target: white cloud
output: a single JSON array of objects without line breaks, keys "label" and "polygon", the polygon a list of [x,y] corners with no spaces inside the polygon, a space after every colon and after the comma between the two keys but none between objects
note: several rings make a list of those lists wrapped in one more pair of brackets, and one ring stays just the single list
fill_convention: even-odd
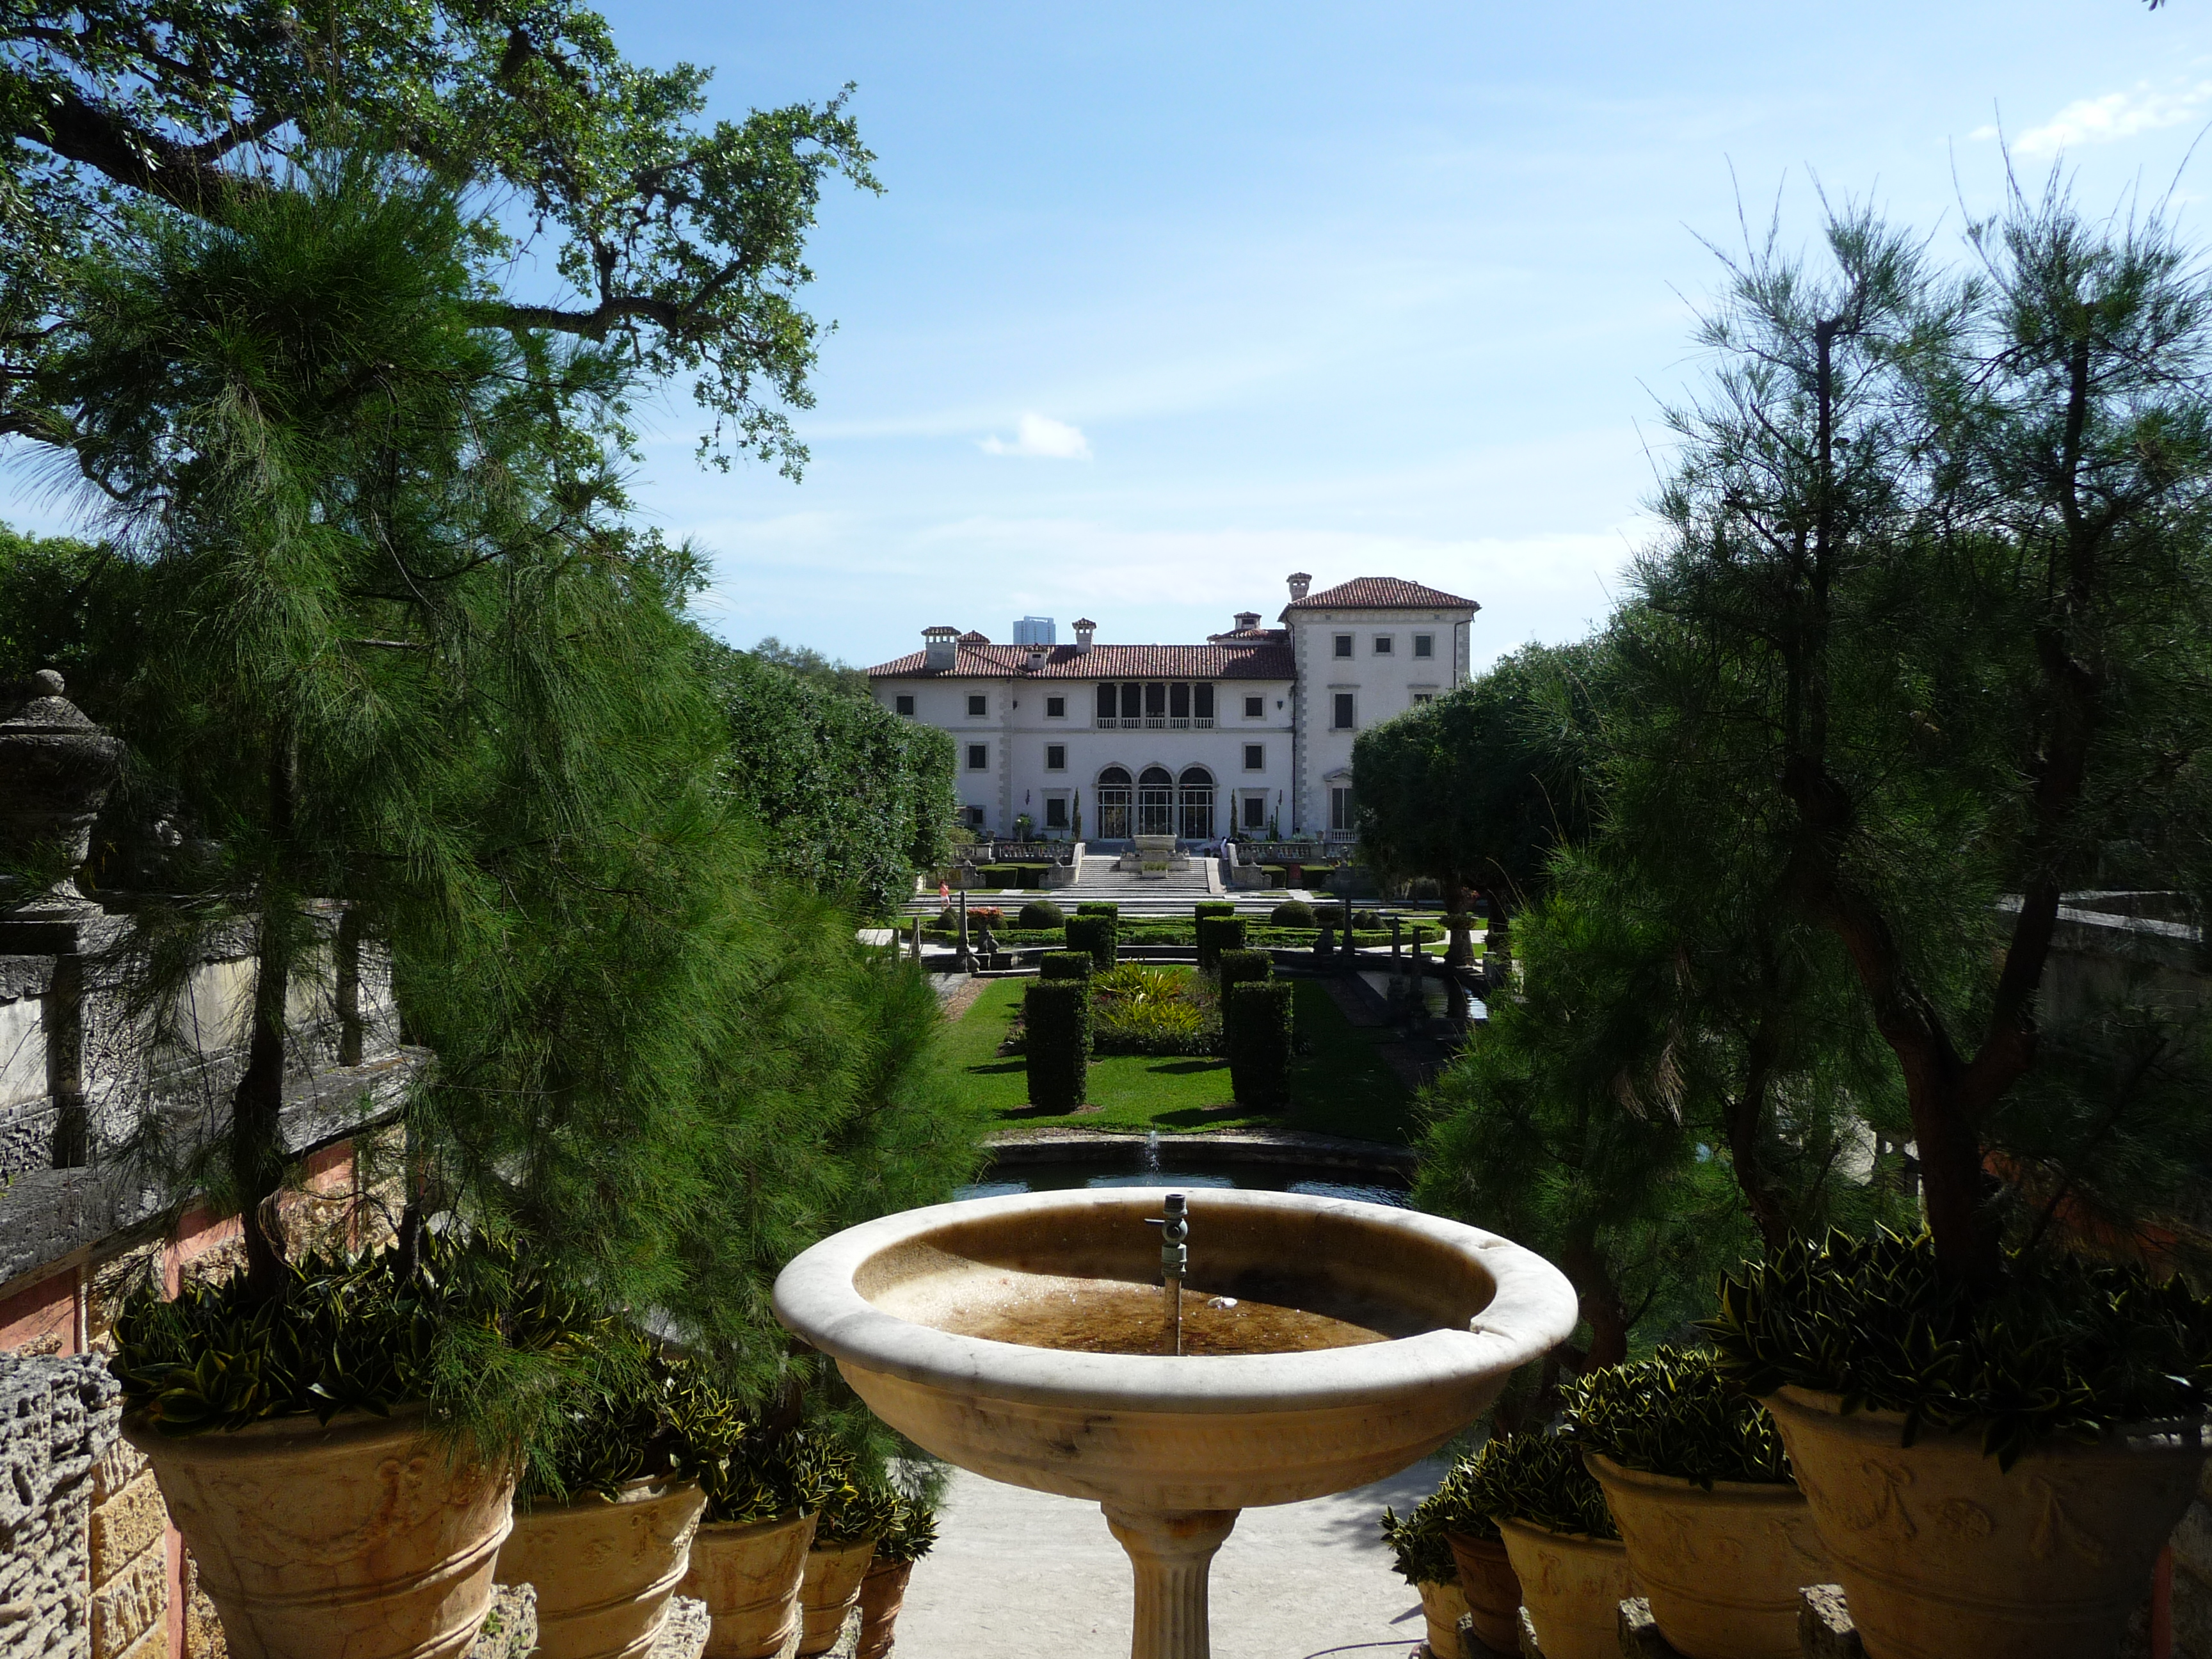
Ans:
[{"label": "white cloud", "polygon": [[1078,427],[1033,412],[1024,412],[1019,418],[1017,437],[1010,442],[994,434],[981,440],[981,447],[986,453],[1065,459],[1089,459],[1092,456],[1088,439]]},{"label": "white cloud", "polygon": [[[2122,141],[2146,132],[2191,122],[2203,115],[2212,100],[2212,80],[2160,88],[2145,81],[2127,90],[2070,102],[2049,121],[2021,134],[2012,146],[2016,154],[2027,156],[2045,155],[2083,145]],[[1977,139],[1995,138],[2000,130],[1986,125],[1972,134]]]}]

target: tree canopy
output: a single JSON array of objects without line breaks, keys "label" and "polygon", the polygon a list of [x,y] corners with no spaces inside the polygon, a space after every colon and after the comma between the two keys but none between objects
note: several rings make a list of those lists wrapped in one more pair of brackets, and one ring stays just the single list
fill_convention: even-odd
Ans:
[{"label": "tree canopy", "polygon": [[[332,0],[302,11],[259,0],[240,5],[212,0],[91,0],[63,11],[18,3],[0,9],[0,116],[13,140],[0,189],[0,431],[69,445],[73,412],[53,376],[57,331],[79,311],[88,270],[141,234],[135,206],[226,224],[247,202],[298,187],[286,164],[319,147],[345,143],[409,158],[471,201],[466,258],[474,317],[494,328],[617,346],[648,377],[685,377],[710,418],[702,454],[745,449],[794,473],[805,459],[786,411],[805,407],[820,327],[798,301],[811,276],[803,251],[826,181],[838,173],[866,190],[877,185],[843,94],[702,125],[708,71],[686,64],[653,70],[623,58],[603,16],[568,0],[458,4],[447,0]],[[551,273],[542,293],[501,293],[495,274],[526,257]]]}]

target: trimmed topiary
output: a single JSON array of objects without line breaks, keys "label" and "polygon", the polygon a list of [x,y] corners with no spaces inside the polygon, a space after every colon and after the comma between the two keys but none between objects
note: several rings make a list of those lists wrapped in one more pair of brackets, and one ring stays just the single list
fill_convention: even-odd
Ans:
[{"label": "trimmed topiary", "polygon": [[1048,899],[1025,902],[1020,907],[1017,915],[1017,926],[1021,928],[1043,930],[1059,927],[1064,924],[1065,915],[1060,906]]},{"label": "trimmed topiary", "polygon": [[1195,923],[1197,963],[1201,971],[1212,972],[1217,968],[1219,957],[1224,951],[1241,950],[1244,945],[1245,926],[1243,920],[1232,915],[1200,915]]},{"label": "trimmed topiary", "polygon": [[1288,900],[1276,906],[1270,915],[1270,924],[1276,927],[1311,928],[1316,925],[1316,914],[1311,905],[1303,900]]},{"label": "trimmed topiary", "polygon": [[1072,1112],[1085,1104],[1087,1096],[1087,1071],[1091,1045],[1090,987],[1084,980],[1041,979],[1028,986],[1024,1000],[1028,1093],[1030,1105]]},{"label": "trimmed topiary", "polygon": [[1273,963],[1271,956],[1264,951],[1237,948],[1220,951],[1216,972],[1221,994],[1224,999],[1237,983],[1270,979],[1273,975]]},{"label": "trimmed topiary", "polygon": [[1231,901],[1207,901],[1194,903],[1193,912],[1194,919],[1233,916],[1237,914],[1237,905]]},{"label": "trimmed topiary", "polygon": [[1494,1522],[1511,1519],[1559,1533],[1617,1540],[1619,1535],[1596,1480],[1586,1470],[1579,1445],[1564,1436],[1543,1432],[1494,1436],[1464,1468],[1467,1504]]},{"label": "trimmed topiary", "polygon": [[1119,910],[1118,904],[1111,902],[1090,902],[1079,903],[1077,914],[1080,916],[1103,916],[1118,919]]},{"label": "trimmed topiary", "polygon": [[1231,1066],[1233,1097],[1239,1104],[1270,1109],[1289,1103],[1292,1038],[1292,988],[1289,981],[1270,978],[1239,982],[1224,996],[1224,1037]]},{"label": "trimmed topiary", "polygon": [[1582,1376],[1565,1391],[1568,1437],[1626,1468],[1692,1480],[1710,1491],[1714,1481],[1791,1484],[1789,1461],[1772,1419],[1758,1400],[1731,1387],[1723,1378],[1712,1352],[1661,1346],[1646,1360],[1599,1369]]},{"label": "trimmed topiary", "polygon": [[1095,963],[1090,953],[1083,950],[1048,951],[1041,957],[1040,973],[1042,979],[1088,981],[1093,973]]},{"label": "trimmed topiary", "polygon": [[1080,915],[1068,920],[1064,927],[1067,949],[1089,953],[1097,969],[1103,970],[1114,965],[1117,958],[1118,924],[1115,915]]}]

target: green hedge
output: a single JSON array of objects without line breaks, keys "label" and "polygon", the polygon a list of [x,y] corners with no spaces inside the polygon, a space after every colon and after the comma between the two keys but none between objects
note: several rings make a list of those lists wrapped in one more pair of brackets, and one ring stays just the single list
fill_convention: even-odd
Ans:
[{"label": "green hedge", "polygon": [[1024,1002],[1028,1094],[1031,1105],[1069,1112],[1085,1104],[1087,1096],[1087,1072],[1091,1044],[1090,987],[1081,979],[1040,979],[1026,988]]},{"label": "green hedge", "polygon": [[1194,907],[1194,917],[1199,918],[1234,916],[1237,913],[1237,907],[1234,902],[1223,901],[1198,902]]},{"label": "green hedge", "polygon": [[1264,1109],[1287,1103],[1290,1096],[1293,987],[1289,981],[1272,978],[1236,983],[1224,998],[1224,1043],[1231,1066],[1233,1097],[1239,1104]]},{"label": "green hedge", "polygon": [[940,866],[949,858],[957,758],[953,739],[942,731],[889,712],[866,696],[842,691],[700,635],[696,647],[698,662],[724,714],[729,739],[722,782],[770,832],[762,843],[781,866],[819,892],[856,895],[869,909],[884,909],[910,891],[915,872]]},{"label": "green hedge", "polygon": [[1099,916],[1118,918],[1119,908],[1117,903],[1108,902],[1080,902],[1078,907],[1078,915],[1085,917]]},{"label": "green hedge", "polygon": [[1279,927],[1311,928],[1316,926],[1316,914],[1312,906],[1304,901],[1290,900],[1277,905],[1270,915],[1270,925]]},{"label": "green hedge", "polygon": [[1195,922],[1197,964],[1201,971],[1213,971],[1223,951],[1242,950],[1245,943],[1245,923],[1235,915],[1200,915]]},{"label": "green hedge", "polygon": [[1048,900],[1024,902],[1018,913],[1016,925],[1023,929],[1048,929],[1061,927],[1066,918],[1060,906]]},{"label": "green hedge", "polygon": [[1273,978],[1273,966],[1271,956],[1264,951],[1240,949],[1221,951],[1218,963],[1218,975],[1221,994],[1225,1000],[1237,984]]},{"label": "green hedge", "polygon": [[1069,950],[1086,951],[1100,970],[1113,966],[1117,959],[1117,918],[1114,916],[1079,915],[1068,921],[1065,927],[1066,945]]},{"label": "green hedge", "polygon": [[1062,950],[1045,951],[1041,959],[1040,973],[1042,979],[1055,981],[1066,980],[1087,981],[1091,975],[1094,967],[1093,958],[1085,950]]}]

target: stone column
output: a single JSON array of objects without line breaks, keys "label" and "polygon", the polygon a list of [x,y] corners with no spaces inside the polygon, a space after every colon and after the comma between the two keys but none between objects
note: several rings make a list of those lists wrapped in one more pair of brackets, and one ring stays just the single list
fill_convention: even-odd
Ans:
[{"label": "stone column", "polygon": [[1210,1651],[1208,1589],[1211,1560],[1235,1527],[1238,1510],[1150,1512],[1101,1504],[1110,1528],[1131,1559],[1134,1577],[1134,1610],[1131,1659],[1207,1659]]}]

